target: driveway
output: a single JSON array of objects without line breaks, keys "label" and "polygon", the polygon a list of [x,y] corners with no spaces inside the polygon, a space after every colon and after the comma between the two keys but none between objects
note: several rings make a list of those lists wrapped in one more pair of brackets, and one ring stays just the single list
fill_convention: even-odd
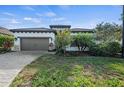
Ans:
[{"label": "driveway", "polygon": [[6,87],[10,85],[13,80],[16,76],[24,67],[25,66],[30,63],[37,58],[43,54],[47,52],[43,51],[30,51],[26,52],[28,51],[24,51],[22,52],[13,52],[4,54],[0,54],[0,87]]}]

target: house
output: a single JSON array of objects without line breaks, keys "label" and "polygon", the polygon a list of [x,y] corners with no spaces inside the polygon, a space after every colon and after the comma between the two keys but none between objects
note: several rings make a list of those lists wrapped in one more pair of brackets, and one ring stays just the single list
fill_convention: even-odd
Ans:
[{"label": "house", "polygon": [[13,35],[13,33],[7,29],[3,27],[0,27],[0,35],[11,35],[9,36]]},{"label": "house", "polygon": [[51,28],[28,28],[14,29],[10,29],[11,33],[12,31],[16,39],[14,43],[14,50],[19,51],[25,51],[40,50],[50,50],[50,47],[49,47],[51,43],[53,46],[53,50],[55,47],[55,42],[54,44],[56,32],[57,31],[70,30],[72,35],[75,35],[80,32],[83,33],[87,33],[85,32],[92,33],[93,33],[93,30],[91,29],[75,28],[71,28],[71,25],[50,25],[49,27]]}]

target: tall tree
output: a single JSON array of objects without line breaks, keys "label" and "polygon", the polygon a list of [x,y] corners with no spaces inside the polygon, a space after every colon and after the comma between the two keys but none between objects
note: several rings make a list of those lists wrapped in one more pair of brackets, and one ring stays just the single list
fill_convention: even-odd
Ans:
[{"label": "tall tree", "polygon": [[122,41],[122,56],[124,59],[124,4],[123,7],[123,12],[122,16],[123,24],[123,28]]},{"label": "tall tree", "polygon": [[96,33],[96,39],[102,42],[107,42],[114,41],[118,40],[116,41],[121,41],[122,37],[121,34],[122,36],[122,32],[121,25],[120,25],[113,23],[107,23],[101,22],[103,23],[98,24],[94,30]]}]

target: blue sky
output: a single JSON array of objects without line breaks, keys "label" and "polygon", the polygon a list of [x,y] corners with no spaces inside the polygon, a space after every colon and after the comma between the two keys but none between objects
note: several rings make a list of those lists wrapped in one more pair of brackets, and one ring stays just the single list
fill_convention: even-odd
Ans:
[{"label": "blue sky", "polygon": [[47,27],[52,24],[68,24],[72,26],[72,28],[78,27],[87,28],[94,28],[96,25],[97,24],[101,22],[110,22],[110,23],[114,22],[118,24],[121,24],[121,20],[119,20],[122,12],[122,6],[101,6],[94,6],[88,5],[90,6],[84,5],[77,5],[73,6],[65,5],[43,5],[35,6],[37,5],[30,6],[18,5],[14,6],[14,5],[7,6],[1,5],[0,8],[0,26],[2,26],[8,28],[27,28],[32,27],[30,28],[37,27]]}]

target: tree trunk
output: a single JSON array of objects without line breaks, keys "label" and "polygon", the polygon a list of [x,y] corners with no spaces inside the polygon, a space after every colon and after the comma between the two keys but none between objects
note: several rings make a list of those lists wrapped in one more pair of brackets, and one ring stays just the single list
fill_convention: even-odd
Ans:
[{"label": "tree trunk", "polygon": [[124,59],[124,4],[123,6],[123,14],[122,14],[123,26],[122,39],[122,56]]}]

